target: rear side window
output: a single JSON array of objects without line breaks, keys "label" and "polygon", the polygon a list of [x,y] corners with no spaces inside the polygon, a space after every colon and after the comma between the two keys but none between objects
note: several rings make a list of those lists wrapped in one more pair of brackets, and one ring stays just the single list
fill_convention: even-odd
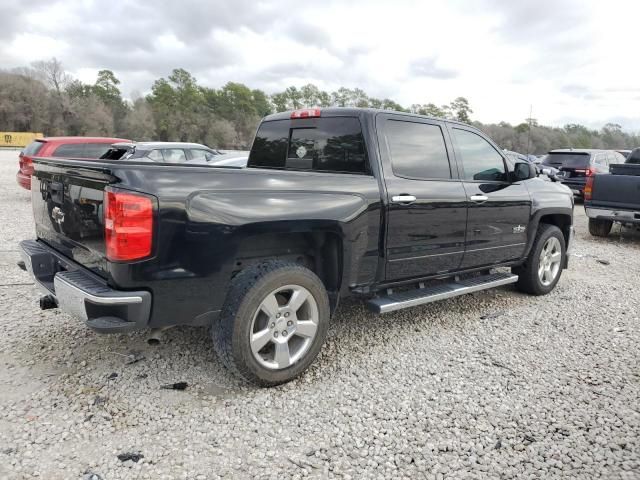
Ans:
[{"label": "rear side window", "polygon": [[93,159],[97,159],[102,157],[111,147],[111,145],[107,143],[89,143],[85,145],[84,157]]},{"label": "rear side window", "polygon": [[506,174],[504,162],[502,157],[493,146],[478,134],[465,130],[454,128],[453,135],[462,160],[464,171],[465,180],[486,181],[502,181],[506,180]]},{"label": "rear side window", "polygon": [[441,128],[436,125],[394,120],[387,120],[385,124],[385,137],[390,154],[393,172],[396,176],[419,179],[451,179],[450,165],[444,139]]},{"label": "rear side window", "polygon": [[283,120],[263,122],[258,131],[248,161],[248,167],[351,173],[368,173],[367,156],[359,119],[351,117],[331,117],[302,120]]},{"label": "rear side window", "polygon": [[40,150],[41,150],[45,143],[45,142],[38,141],[34,141],[31,143],[23,150],[23,154],[27,156],[33,156],[37,155]]},{"label": "rear side window", "polygon": [[560,152],[556,153],[550,152],[542,163],[548,165],[556,167],[579,168],[587,168],[590,164],[590,153]]},{"label": "rear side window", "polygon": [[52,154],[53,157],[76,158],[84,158],[84,154],[85,144],[62,144],[56,148]]},{"label": "rear side window", "polygon": [[180,149],[163,149],[162,153],[164,157],[164,161],[168,163],[184,163],[186,160],[186,156],[184,150]]}]

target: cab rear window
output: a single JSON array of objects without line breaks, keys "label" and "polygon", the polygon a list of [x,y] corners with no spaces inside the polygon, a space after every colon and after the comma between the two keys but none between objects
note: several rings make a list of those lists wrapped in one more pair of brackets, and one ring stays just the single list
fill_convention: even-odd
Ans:
[{"label": "cab rear window", "polygon": [[263,122],[258,130],[248,161],[248,167],[344,173],[366,174],[369,170],[366,150],[359,120],[354,117],[331,117],[299,120],[280,120]]}]

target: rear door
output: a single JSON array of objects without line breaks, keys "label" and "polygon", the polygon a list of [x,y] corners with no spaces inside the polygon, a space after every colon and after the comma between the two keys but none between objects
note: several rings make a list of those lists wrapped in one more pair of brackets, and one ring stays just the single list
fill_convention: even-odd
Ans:
[{"label": "rear door", "polygon": [[465,252],[460,268],[465,269],[493,265],[520,258],[524,255],[527,238],[527,232],[531,211],[531,198],[524,182],[510,182],[508,169],[504,158],[497,148],[478,132],[461,126],[450,126],[456,157],[461,168],[468,209],[467,216]]},{"label": "rear door", "polygon": [[466,218],[466,198],[464,188],[459,178],[447,132],[442,122],[413,117],[388,114],[379,114],[376,119],[376,123],[388,200],[388,219],[386,249],[387,260],[386,279],[393,280],[432,275],[457,270],[464,254]]}]

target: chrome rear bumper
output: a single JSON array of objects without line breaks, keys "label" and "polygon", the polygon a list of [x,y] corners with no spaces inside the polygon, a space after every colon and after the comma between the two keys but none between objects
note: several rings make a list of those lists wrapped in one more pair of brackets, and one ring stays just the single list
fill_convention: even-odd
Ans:
[{"label": "chrome rear bumper", "polygon": [[147,327],[151,309],[151,293],[144,291],[129,292],[110,288],[105,281],[85,268],[67,259],[41,242],[30,240],[20,242],[20,254],[25,268],[33,278],[37,286],[46,294],[54,298],[57,305],[65,312],[84,321],[91,328],[102,333],[118,333]]}]

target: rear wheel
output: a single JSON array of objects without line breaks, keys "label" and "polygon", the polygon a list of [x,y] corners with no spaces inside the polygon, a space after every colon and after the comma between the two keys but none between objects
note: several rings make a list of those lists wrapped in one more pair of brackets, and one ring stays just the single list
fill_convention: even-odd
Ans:
[{"label": "rear wheel", "polygon": [[612,228],[613,222],[608,220],[589,218],[588,224],[588,228],[591,235],[600,237],[604,237],[608,236]]},{"label": "rear wheel", "polygon": [[560,278],[565,260],[566,253],[565,240],[562,232],[557,226],[548,224],[540,224],[529,257],[523,266],[512,269],[519,277],[516,287],[521,291],[535,295],[543,295],[552,291]]},{"label": "rear wheel", "polygon": [[311,271],[297,264],[277,261],[272,261],[251,267],[239,273],[232,281],[219,323],[213,326],[212,335],[217,353],[227,367],[247,380],[261,386],[271,386],[287,382],[298,376],[311,364],[318,354],[324,341],[329,321],[329,303],[327,293],[321,280]]}]

